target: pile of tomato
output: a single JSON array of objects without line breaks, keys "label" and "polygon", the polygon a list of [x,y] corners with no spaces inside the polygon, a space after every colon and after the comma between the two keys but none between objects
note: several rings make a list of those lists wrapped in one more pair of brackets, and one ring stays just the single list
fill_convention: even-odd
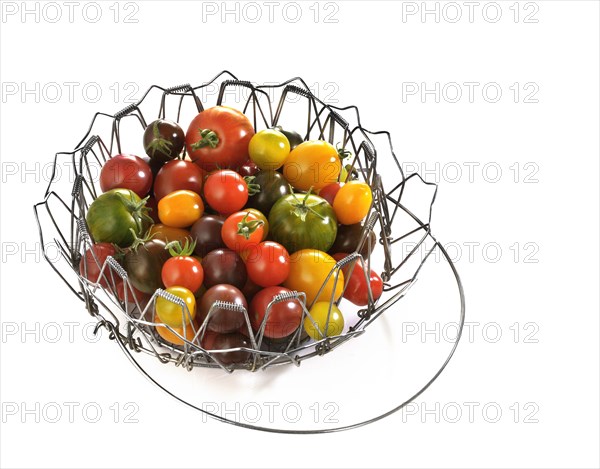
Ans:
[{"label": "pile of tomato", "polygon": [[[178,123],[159,118],[146,128],[142,139],[147,156],[116,154],[103,165],[100,175],[101,194],[91,203],[85,220],[94,243],[82,256],[79,272],[91,282],[109,288],[107,277],[99,274],[108,255],[114,257],[127,272],[131,289],[118,279],[115,290],[121,301],[137,302],[144,308],[158,287],[183,300],[187,308],[157,296],[152,317],[157,333],[168,343],[178,346],[193,340],[196,332],[206,321],[201,347],[210,350],[250,348],[249,333],[269,341],[285,341],[301,327],[315,341],[342,333],[345,317],[336,304],[342,295],[357,306],[367,306],[370,295],[375,302],[382,295],[383,281],[360,260],[343,268],[336,284],[334,274],[325,282],[336,262],[358,249],[364,221],[373,204],[370,185],[359,181],[344,161],[350,153],[321,140],[304,141],[298,133],[278,127],[255,132],[246,115],[230,107],[218,106],[199,112],[185,133]],[[267,307],[280,293],[304,292],[310,316],[304,316],[300,302],[292,300],[275,303],[267,316]],[[246,362],[251,353],[239,350],[218,354],[223,364]],[[247,327],[244,315],[232,309],[212,307],[218,300],[242,306],[248,313],[252,330]],[[373,238],[364,244],[361,254],[366,260],[376,244]]]}]

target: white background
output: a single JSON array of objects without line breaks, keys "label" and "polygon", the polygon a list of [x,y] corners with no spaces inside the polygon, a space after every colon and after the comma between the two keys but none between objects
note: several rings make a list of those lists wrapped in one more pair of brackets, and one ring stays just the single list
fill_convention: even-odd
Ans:
[{"label": "white background", "polygon": [[[292,467],[303,466],[510,467],[598,467],[599,320],[598,309],[599,3],[539,1],[526,4],[480,2],[470,19],[466,3],[338,1],[329,5],[299,2],[301,18],[292,24],[294,11],[280,1],[270,22],[268,5],[259,2],[262,20],[252,24],[256,11],[239,4],[239,13],[221,18],[222,3],[138,1],[130,5],[101,2],[102,17],[92,24],[96,11],[81,1],[70,22],[68,4],[57,2],[63,17],[55,23],[57,9],[28,1],[26,7],[41,12],[21,17],[22,2],[4,2],[1,29],[2,116],[0,141],[2,164],[1,394],[2,408],[0,463],[3,467]],[[54,152],[70,149],[81,139],[95,111],[113,113],[125,106],[127,93],[139,98],[148,85],[199,84],[225,69],[254,82],[278,82],[299,75],[332,103],[358,105],[366,128],[390,130],[398,158],[440,184],[432,225],[439,240],[451,244],[465,287],[471,334],[465,336],[447,370],[408,413],[399,413],[372,425],[347,432],[315,436],[274,435],[247,430],[208,420],[161,392],[137,373],[110,340],[85,341],[86,312],[41,258],[31,206],[42,198]],[[328,382],[327,359],[298,370],[305,389],[320,405],[322,388],[349,395],[353,389],[335,390],[336,382]],[[379,401],[394,402],[394,387],[380,386],[359,398],[363,411]],[[377,353],[377,342],[365,336],[363,347],[374,347],[374,367],[383,378],[395,362]],[[91,403],[103,411],[98,423],[87,422],[80,409]],[[281,380],[273,384],[280,403],[295,391]],[[439,82],[440,96],[407,93],[415,87],[433,89]],[[50,403],[58,404],[65,415],[56,423],[51,423]],[[503,94],[497,102],[481,90],[488,83]],[[81,90],[90,83],[102,92],[97,102],[89,85],[87,97]],[[478,82],[473,99],[469,99],[466,82]],[[68,420],[66,402],[76,403],[73,421]],[[454,104],[454,84],[459,83],[464,96]],[[435,289],[431,285],[416,293],[427,299]],[[439,15],[420,16],[424,8],[439,9]],[[435,344],[435,336],[425,336],[424,345]],[[68,337],[68,322],[73,322],[74,338]],[[60,339],[49,329],[57,322]],[[399,338],[401,329],[387,331]],[[133,408],[133,423],[125,423]]]}]

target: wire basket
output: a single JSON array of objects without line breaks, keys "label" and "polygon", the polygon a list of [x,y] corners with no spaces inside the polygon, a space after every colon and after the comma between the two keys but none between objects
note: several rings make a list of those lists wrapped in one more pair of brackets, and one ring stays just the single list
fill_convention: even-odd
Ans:
[{"label": "wire basket", "polygon": [[[43,201],[34,206],[44,257],[76,297],[84,302],[89,314],[97,321],[96,334],[101,327],[109,331],[108,337],[117,343],[139,369],[148,375],[135,357],[139,352],[151,355],[164,363],[171,363],[189,370],[205,367],[218,368],[230,373],[237,369],[256,371],[287,364],[299,365],[308,358],[326,355],[343,344],[365,333],[368,327],[401,299],[415,282],[419,272],[434,251],[438,251],[451,267],[460,296],[458,334],[449,354],[435,375],[408,401],[402,403],[385,415],[400,409],[426,389],[441,373],[453,355],[460,338],[464,321],[464,294],[459,276],[449,256],[431,232],[430,221],[438,186],[423,180],[418,173],[405,175],[392,147],[390,134],[384,131],[372,132],[363,127],[356,106],[338,107],[322,102],[299,77],[274,85],[257,85],[239,79],[225,70],[207,83],[194,87],[189,84],[168,88],[153,85],[137,103],[131,104],[113,115],[96,113],[88,130],[73,151],[57,153],[54,160],[54,169]],[[344,310],[347,326],[340,334],[329,336],[322,330],[322,340],[310,340],[301,326],[284,340],[272,342],[264,337],[265,324],[272,306],[280,301],[295,301],[301,305],[303,312],[301,325],[307,317],[315,325],[303,291],[278,295],[270,304],[258,332],[253,332],[246,308],[231,303],[215,302],[201,326],[197,327],[190,323],[191,333],[182,335],[155,320],[154,306],[157,299],[162,298],[179,306],[184,316],[190,313],[182,300],[159,288],[145,305],[137,300],[124,268],[111,256],[97,268],[102,269],[97,283],[92,283],[79,270],[81,257],[93,243],[84,221],[90,204],[100,193],[98,181],[98,170],[111,156],[138,145],[146,125],[156,118],[165,118],[185,124],[197,113],[213,105],[208,103],[214,94],[217,104],[236,107],[247,115],[257,131],[279,125],[299,131],[305,140],[320,139],[349,150],[351,154],[349,175],[369,183],[373,194],[373,203],[364,224],[357,249],[333,267],[319,294],[331,278],[336,284],[341,281],[340,270],[344,268],[351,271],[360,259],[369,269],[378,267],[385,285],[382,296],[375,302],[370,287],[368,305],[360,309],[348,305]],[[201,344],[212,314],[220,308],[242,315],[250,343],[249,347],[224,350],[207,350]],[[71,185],[59,184],[59,165],[65,158],[75,175]],[[157,333],[156,327],[165,327],[180,337],[183,346],[172,345]],[[245,352],[249,357],[244,363],[227,364],[221,359],[222,353]],[[48,257],[47,240],[53,240],[60,252],[60,260],[56,262]],[[410,239],[414,240],[408,253],[396,247]],[[373,256],[362,259],[363,248],[375,248]],[[116,289],[122,284],[121,301]],[[238,105],[230,104],[232,96]]]}]

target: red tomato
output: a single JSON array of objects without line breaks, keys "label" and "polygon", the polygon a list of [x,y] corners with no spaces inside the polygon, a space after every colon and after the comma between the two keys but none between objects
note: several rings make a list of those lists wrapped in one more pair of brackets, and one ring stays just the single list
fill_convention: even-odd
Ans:
[{"label": "red tomato", "polygon": [[253,126],[246,116],[238,110],[223,106],[218,106],[204,110],[198,114],[192,121],[186,134],[186,144],[187,152],[191,160],[206,170],[213,170],[217,168],[225,168],[236,169],[249,159],[248,148],[249,142],[254,134]]},{"label": "red tomato", "polygon": [[178,256],[169,258],[163,265],[161,273],[161,277],[165,287],[182,286],[194,293],[199,290],[204,279],[204,272],[201,263],[195,258],[187,256]]},{"label": "red tomato", "polygon": [[[102,268],[108,256],[114,257],[116,254],[116,249],[112,243],[96,243],[86,251],[85,255],[81,257],[79,270],[81,275],[93,283],[97,283],[99,279]],[[108,266],[105,270],[100,284],[106,288],[108,287],[111,276],[110,269]],[[117,274],[113,274],[115,281],[120,278]]]},{"label": "red tomato", "polygon": [[153,220],[155,224],[160,224],[160,220],[158,216],[158,205],[156,199],[153,195],[151,195],[146,202],[146,208],[150,209],[149,210],[148,213],[149,215]]},{"label": "red tomato", "polygon": [[278,285],[284,282],[287,278],[290,272],[290,260],[288,251],[281,245],[272,241],[265,241],[245,251],[242,256],[245,262],[248,276],[255,284],[264,287],[268,287]]},{"label": "red tomato", "polygon": [[124,155],[120,154],[109,159],[103,166],[100,173],[100,186],[103,192],[116,188],[129,189],[135,193],[141,198],[144,198],[151,190],[153,178],[151,168],[144,160],[134,155]]},{"label": "red tomato", "polygon": [[318,195],[326,200],[329,204],[333,206],[333,203],[336,196],[341,187],[346,183],[342,182],[336,182],[326,186],[320,190]]},{"label": "red tomato", "polygon": [[219,170],[209,175],[205,182],[204,189],[204,195],[207,202],[213,209],[222,214],[231,214],[243,208],[248,200],[248,189],[245,180],[237,173],[231,170]]},{"label": "red tomato", "polygon": [[[151,297],[151,295],[142,292],[134,287],[131,283],[127,289],[127,299],[129,304],[135,304],[136,299],[143,309]],[[125,301],[125,283],[120,277],[116,282],[116,290],[119,300]]]},{"label": "red tomato", "polygon": [[189,190],[201,195],[202,191],[202,186],[204,175],[203,171],[196,165],[190,161],[182,160],[173,160],[166,163],[160,170],[156,176],[154,184],[154,194],[157,201],[171,193],[180,190]]},{"label": "red tomato", "polygon": [[[287,300],[272,305],[265,325],[264,334],[265,337],[275,339],[286,337],[293,333],[301,325],[303,310],[301,304],[296,300]],[[274,286],[263,289],[255,295],[251,303],[249,315],[252,326],[255,333],[259,331],[266,314],[268,306],[276,295],[283,293],[288,293],[292,291],[282,287]]]},{"label": "red tomato", "polygon": [[[368,289],[365,277],[365,273],[367,269],[360,257],[352,267],[352,261],[341,269],[347,279],[347,288],[342,296],[358,306],[364,306],[368,305]],[[381,278],[378,274],[371,270],[369,273],[369,282],[374,302],[382,295],[383,289],[383,282]],[[332,256],[337,261],[347,257],[347,253],[339,253]],[[353,273],[348,278],[351,268]]]},{"label": "red tomato", "polygon": [[264,221],[260,220],[257,216],[252,213],[244,211],[239,211],[229,216],[226,220],[222,228],[221,235],[224,242],[228,248],[238,252],[243,251],[251,247],[256,246],[262,241],[264,233]]}]

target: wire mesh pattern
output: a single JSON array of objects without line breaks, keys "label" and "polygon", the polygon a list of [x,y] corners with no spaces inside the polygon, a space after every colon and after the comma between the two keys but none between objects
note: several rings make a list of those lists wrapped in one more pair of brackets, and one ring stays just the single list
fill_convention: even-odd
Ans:
[{"label": "wire mesh pattern", "polygon": [[[356,106],[338,107],[322,102],[302,79],[295,78],[276,85],[258,85],[243,81],[226,71],[198,87],[186,84],[168,88],[153,85],[137,103],[131,104],[115,114],[96,113],[85,135],[73,151],[57,153],[54,160],[54,170],[42,201],[34,206],[44,256],[54,270],[98,322],[96,332],[102,327],[109,331],[109,338],[115,341],[140,369],[147,375],[135,358],[136,353],[150,354],[164,363],[171,363],[190,370],[200,367],[220,368],[227,372],[242,369],[255,371],[278,365],[293,364],[297,366],[304,360],[329,353],[346,342],[363,334],[371,324],[404,296],[433,252],[437,250],[447,260],[455,277],[460,296],[459,330],[451,352],[436,374],[413,398],[425,390],[443,370],[452,356],[460,338],[464,321],[464,294],[458,273],[443,247],[432,234],[430,225],[433,204],[437,193],[437,186],[424,180],[417,172],[406,176],[393,150],[389,132],[371,132],[363,126]],[[351,174],[370,185],[373,195],[373,203],[364,225],[358,248],[333,267],[316,297],[322,292],[328,281],[340,282],[342,268],[352,271],[360,260],[370,269],[371,257],[364,259],[360,253],[375,240],[383,255],[382,278],[384,282],[384,295],[376,302],[369,288],[369,304],[356,312],[356,321],[343,333],[331,335],[319,330],[322,340],[310,340],[300,327],[282,343],[265,347],[265,324],[272,306],[281,301],[296,301],[303,308],[302,324],[306,318],[318,329],[302,291],[276,296],[268,307],[263,321],[257,332],[253,331],[245,307],[223,302],[213,304],[205,320],[198,327],[191,322],[185,326],[182,334],[155,320],[155,303],[160,298],[180,306],[183,319],[191,314],[183,300],[159,288],[145,305],[138,301],[124,268],[110,255],[102,265],[91,250],[100,271],[98,282],[91,282],[80,268],[81,256],[94,244],[84,221],[91,202],[101,193],[93,169],[100,167],[112,156],[123,152],[123,123],[133,121],[142,130],[156,118],[166,118],[179,122],[184,110],[199,112],[210,106],[201,96],[218,86],[216,105],[226,105],[232,89],[243,90],[240,110],[249,117],[256,131],[280,125],[286,118],[292,105],[302,107],[303,128],[295,127],[305,139],[321,139],[350,151]],[[224,309],[243,316],[250,346],[227,350],[208,350],[202,346],[208,323],[215,311]],[[423,217],[405,204],[406,194],[417,187],[429,189]],[[70,193],[59,187],[57,165],[66,158],[75,175]],[[221,358],[223,353],[244,352],[249,356],[245,363],[227,365]],[[162,326],[179,337],[183,345],[177,346],[165,341],[156,330]],[[46,243],[51,240],[59,247],[61,260],[53,262],[46,251]],[[407,253],[393,247],[408,239],[415,239],[414,247]],[[385,159],[385,171],[380,173],[378,163]],[[151,100],[158,101],[158,111],[150,105]],[[426,253],[419,258],[418,253],[427,244]],[[407,401],[385,415],[392,413],[408,403]],[[332,292],[329,314],[334,300]]]}]

